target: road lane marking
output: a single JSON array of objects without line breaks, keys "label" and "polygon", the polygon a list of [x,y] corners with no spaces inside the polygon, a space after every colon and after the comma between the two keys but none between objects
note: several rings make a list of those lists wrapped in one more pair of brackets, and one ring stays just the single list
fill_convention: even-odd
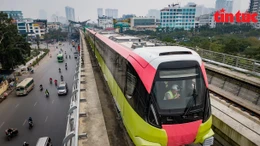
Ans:
[{"label": "road lane marking", "polygon": [[0,129],[4,124],[5,122],[4,122],[0,125]]},{"label": "road lane marking", "polygon": [[45,123],[47,121],[48,117],[48,115],[45,120]]},{"label": "road lane marking", "polygon": [[54,99],[52,102],[53,105],[54,101]]},{"label": "road lane marking", "polygon": [[25,125],[26,121],[26,119],[23,124],[23,127]]},{"label": "road lane marking", "polygon": [[14,107],[16,108],[20,105],[18,104]]},{"label": "road lane marking", "polygon": [[36,106],[37,102],[35,102],[34,106]]}]

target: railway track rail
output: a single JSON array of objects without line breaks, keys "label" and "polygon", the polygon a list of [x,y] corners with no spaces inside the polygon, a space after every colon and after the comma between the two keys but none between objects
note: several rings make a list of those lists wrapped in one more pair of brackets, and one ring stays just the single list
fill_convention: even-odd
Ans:
[{"label": "railway track rail", "polygon": [[257,117],[260,121],[260,111],[256,109],[255,108],[255,107],[250,106],[249,107],[250,103],[247,103],[246,106],[244,101],[244,103],[237,100],[232,100],[234,99],[225,96],[225,95],[215,91],[211,89],[210,88],[210,93],[222,100],[227,101],[225,102],[231,105],[240,109],[241,111],[246,112],[252,116]]}]

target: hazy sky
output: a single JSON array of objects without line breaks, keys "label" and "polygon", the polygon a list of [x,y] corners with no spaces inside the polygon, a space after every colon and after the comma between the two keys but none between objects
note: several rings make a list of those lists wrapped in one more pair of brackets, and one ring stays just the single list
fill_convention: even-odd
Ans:
[{"label": "hazy sky", "polygon": [[[91,21],[96,21],[97,17],[97,8],[113,8],[118,9],[119,15],[120,17],[123,14],[135,14],[138,16],[145,16],[149,9],[161,9],[169,4],[175,3],[179,2],[182,6],[187,4],[189,2],[193,2],[199,5],[203,5],[207,7],[215,7],[215,0],[0,0],[0,10],[21,10],[25,18],[39,18],[39,9],[44,9],[47,13],[49,20],[51,15],[57,13],[62,16],[65,16],[65,6],[69,6],[75,8],[75,15],[77,22],[78,20],[82,21],[87,19],[91,19]],[[243,11],[247,9],[249,4],[249,0],[241,0],[240,9]],[[104,9],[103,12],[104,14]]]}]

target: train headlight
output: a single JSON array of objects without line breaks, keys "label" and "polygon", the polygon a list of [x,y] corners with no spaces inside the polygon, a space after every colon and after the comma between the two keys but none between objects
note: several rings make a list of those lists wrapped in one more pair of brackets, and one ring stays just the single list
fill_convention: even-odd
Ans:
[{"label": "train headlight", "polygon": [[203,146],[209,146],[213,145],[214,141],[214,137],[213,136],[208,138],[204,141]]}]

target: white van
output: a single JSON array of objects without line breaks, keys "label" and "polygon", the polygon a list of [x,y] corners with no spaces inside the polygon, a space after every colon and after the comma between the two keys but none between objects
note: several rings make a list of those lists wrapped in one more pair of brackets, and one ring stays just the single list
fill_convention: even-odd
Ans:
[{"label": "white van", "polygon": [[48,137],[42,137],[38,139],[36,146],[52,146],[51,141],[52,140]]}]

